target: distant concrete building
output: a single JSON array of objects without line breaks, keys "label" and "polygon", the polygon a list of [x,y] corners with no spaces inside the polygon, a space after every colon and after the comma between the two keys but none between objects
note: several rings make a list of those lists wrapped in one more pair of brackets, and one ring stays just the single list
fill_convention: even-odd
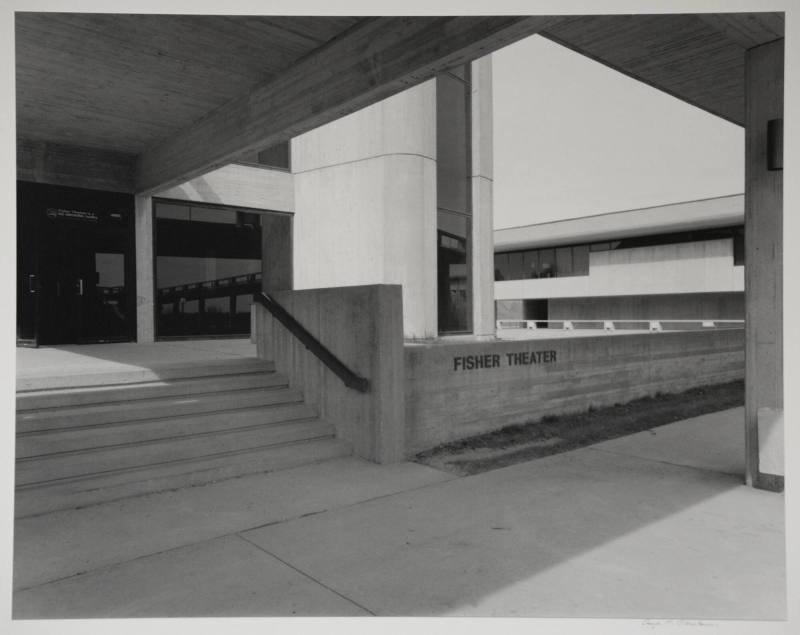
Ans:
[{"label": "distant concrete building", "polygon": [[745,316],[744,291],[744,194],[728,196],[495,230],[495,292],[497,319],[558,320],[666,320],[743,320]]}]

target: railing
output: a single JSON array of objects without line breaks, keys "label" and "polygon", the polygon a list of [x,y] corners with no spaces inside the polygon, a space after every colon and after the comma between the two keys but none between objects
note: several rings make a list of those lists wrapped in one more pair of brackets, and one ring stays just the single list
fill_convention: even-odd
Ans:
[{"label": "railing", "polygon": [[326,366],[342,380],[347,387],[365,393],[369,391],[369,383],[368,379],[358,376],[341,361],[314,336],[303,327],[289,312],[267,293],[261,292],[253,294],[253,300],[261,305]]},{"label": "railing", "polygon": [[576,325],[592,325],[588,328],[601,328],[605,331],[616,331],[619,325],[638,324],[652,332],[663,331],[663,324],[695,324],[702,328],[736,328],[744,325],[744,320],[714,319],[710,320],[704,319],[634,319],[594,320],[586,319],[560,320],[520,319],[516,320],[510,319],[496,320],[496,329],[537,329],[539,324],[546,324],[548,328],[553,324],[560,324],[562,330],[574,330]]},{"label": "railing", "polygon": [[244,274],[213,280],[201,281],[161,288],[157,290],[159,303],[164,304],[177,302],[182,299],[187,301],[197,299],[208,299],[252,293],[260,288],[262,275],[260,272]]}]

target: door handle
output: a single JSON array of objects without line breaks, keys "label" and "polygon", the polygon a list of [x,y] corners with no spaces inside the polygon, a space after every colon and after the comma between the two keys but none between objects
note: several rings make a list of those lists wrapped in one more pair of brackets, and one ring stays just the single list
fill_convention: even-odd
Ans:
[{"label": "door handle", "polygon": [[29,274],[28,277],[29,289],[29,293],[36,293],[38,290],[37,276],[34,274]]},{"label": "door handle", "polygon": [[77,286],[77,295],[83,296],[84,294],[84,283],[83,278],[78,278],[76,288]]}]

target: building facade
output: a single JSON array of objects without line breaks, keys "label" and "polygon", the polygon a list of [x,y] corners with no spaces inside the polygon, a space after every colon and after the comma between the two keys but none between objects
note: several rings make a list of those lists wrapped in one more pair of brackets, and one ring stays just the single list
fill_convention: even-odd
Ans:
[{"label": "building facade", "polygon": [[744,291],[744,195],[729,196],[521,227],[495,230],[495,289],[498,319],[561,320],[743,320],[745,316]]},{"label": "building facade", "polygon": [[[643,236],[572,236],[563,243],[504,245],[510,271],[519,262],[540,277],[495,282],[492,218],[491,79],[486,54],[536,32],[745,128],[746,387],[747,483],[781,488],[783,383],[782,220],[783,18],[782,14],[378,17],[174,16],[20,13],[16,14],[18,237],[18,342],[28,345],[244,334],[247,324],[247,297],[254,288],[280,296],[288,306],[304,302],[331,347],[362,346],[374,390],[340,412],[344,424],[367,426],[353,438],[357,453],[373,460],[400,460],[404,455],[402,435],[416,376],[419,390],[432,390],[427,411],[409,419],[436,428],[448,414],[444,395],[467,393],[496,408],[518,396],[520,409],[531,406],[530,386],[564,368],[532,368],[516,383],[462,371],[452,360],[479,354],[494,360],[494,303],[497,289],[522,287],[498,299],[521,300],[528,285],[605,277],[605,299],[625,294],[613,272],[630,264],[616,258],[644,253],[634,246],[594,251],[584,246]],[[677,271],[699,245],[707,245],[703,258],[722,259],[721,243],[736,236],[675,243]],[[274,355],[289,339],[276,338],[270,318],[259,314],[261,356]],[[364,339],[349,321],[368,314],[374,340]],[[252,161],[278,162],[291,154],[292,171],[254,167]],[[718,271],[696,293],[737,293],[737,287],[717,289]],[[333,402],[339,393],[317,377],[311,383]],[[641,279],[653,285],[655,262],[642,263]],[[581,351],[568,347],[552,363],[581,358]],[[678,283],[659,288],[658,296],[687,292]],[[377,358],[373,356],[387,326],[394,328]],[[645,360],[654,340],[639,342]],[[297,369],[297,377],[309,381],[308,368]],[[522,367],[505,368],[512,381]],[[652,228],[658,234],[691,230]],[[583,356],[588,373],[595,359]],[[487,397],[476,388],[492,387]]]}]

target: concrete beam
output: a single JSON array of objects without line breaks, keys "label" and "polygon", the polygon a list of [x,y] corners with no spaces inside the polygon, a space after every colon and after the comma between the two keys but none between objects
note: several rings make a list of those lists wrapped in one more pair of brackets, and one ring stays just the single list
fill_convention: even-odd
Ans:
[{"label": "concrete beam", "polygon": [[482,16],[478,17],[388,17],[366,18],[342,36],[324,45],[277,78],[259,85],[139,156],[136,171],[136,191],[141,194],[150,193],[189,179],[233,161],[240,156],[286,140],[343,116],[431,78],[438,72],[458,64],[463,64],[537,32],[555,23],[559,18],[544,16]]},{"label": "concrete beam", "polygon": [[17,139],[17,176],[18,180],[40,183],[109,191],[130,193],[134,191],[134,178],[135,156],[126,153],[25,139]]}]

